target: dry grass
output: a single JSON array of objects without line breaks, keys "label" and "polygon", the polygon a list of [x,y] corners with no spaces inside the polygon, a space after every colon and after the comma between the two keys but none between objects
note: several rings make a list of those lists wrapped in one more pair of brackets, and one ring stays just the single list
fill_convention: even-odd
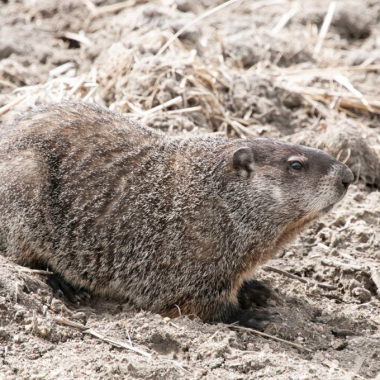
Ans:
[{"label": "dry grass", "polygon": [[[58,102],[66,99],[100,103],[122,112],[131,117],[147,122],[158,116],[202,115],[207,124],[209,132],[243,138],[258,135],[251,127],[258,124],[257,120],[248,113],[243,117],[238,117],[231,111],[226,103],[224,94],[233,88],[233,76],[245,76],[239,68],[226,65],[221,53],[219,59],[221,65],[207,64],[192,50],[188,50],[177,37],[207,17],[232,4],[242,4],[245,0],[230,0],[198,16],[172,35],[157,30],[157,39],[166,40],[155,55],[148,57],[140,57],[133,48],[128,53],[130,57],[129,65],[123,72],[117,71],[121,61],[125,64],[125,57],[120,57],[111,65],[100,65],[95,62],[87,74],[78,74],[74,63],[68,62],[51,70],[48,82],[37,85],[15,88],[11,100],[0,109],[0,116],[22,103],[30,105]],[[329,67],[308,69],[290,68],[279,68],[268,61],[262,60],[248,70],[249,74],[268,75],[279,86],[290,93],[300,94],[323,118],[337,118],[337,111],[341,111],[351,116],[380,114],[380,99],[376,96],[360,93],[350,81],[350,74],[360,72],[379,71],[380,65]],[[326,58],[331,52],[331,46],[325,48],[328,29],[334,13],[335,2],[332,2],[321,30],[318,34],[309,33],[309,45],[322,64],[326,64]],[[251,5],[254,9],[282,3],[286,11],[273,27],[271,33],[277,35],[300,9],[300,4],[295,4],[281,0],[259,1]],[[94,19],[112,13],[136,6],[141,2],[131,0],[107,6],[97,7],[89,0],[82,0],[89,9]],[[157,96],[168,77],[177,82],[179,88],[172,98],[164,101]],[[128,88],[131,78],[137,78],[152,84],[137,97]],[[66,32],[62,36],[80,43],[85,46],[92,46],[93,42],[83,34]],[[116,96],[113,102],[104,101],[105,95],[113,88],[123,95]],[[330,80],[329,89],[323,87],[323,80]],[[309,85],[311,77],[314,81],[313,87]],[[99,70],[103,70],[102,75],[98,75]]]}]

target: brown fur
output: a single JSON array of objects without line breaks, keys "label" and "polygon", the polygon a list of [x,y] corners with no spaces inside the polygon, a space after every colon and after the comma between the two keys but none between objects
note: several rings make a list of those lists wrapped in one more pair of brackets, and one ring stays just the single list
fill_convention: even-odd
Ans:
[{"label": "brown fur", "polygon": [[[178,314],[178,308],[185,314],[194,314],[207,321],[225,319],[232,308],[238,308],[237,294],[243,282],[250,279],[256,267],[271,258],[300,232],[306,224],[318,217],[345,195],[347,185],[352,181],[352,174],[347,167],[319,150],[266,139],[235,140],[213,137],[170,137],[97,106],[78,103],[63,103],[37,109],[0,132],[0,248],[15,261],[31,265],[35,262],[50,266],[72,284],[102,295],[132,300],[138,307],[173,316]],[[304,166],[301,171],[293,170],[288,159],[297,156]]]}]

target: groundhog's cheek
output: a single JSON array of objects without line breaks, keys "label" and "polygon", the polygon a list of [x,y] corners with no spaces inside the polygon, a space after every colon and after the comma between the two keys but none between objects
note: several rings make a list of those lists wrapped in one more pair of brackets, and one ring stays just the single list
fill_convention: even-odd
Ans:
[{"label": "groundhog's cheek", "polygon": [[329,205],[333,204],[341,200],[345,193],[339,189],[335,182],[336,182],[335,179],[326,176],[326,177],[322,178],[317,188],[316,195],[320,200],[322,204]]},{"label": "groundhog's cheek", "polygon": [[275,202],[276,203],[282,203],[284,199],[283,197],[284,195],[283,191],[280,187],[276,186],[275,186],[270,189],[271,197]]}]

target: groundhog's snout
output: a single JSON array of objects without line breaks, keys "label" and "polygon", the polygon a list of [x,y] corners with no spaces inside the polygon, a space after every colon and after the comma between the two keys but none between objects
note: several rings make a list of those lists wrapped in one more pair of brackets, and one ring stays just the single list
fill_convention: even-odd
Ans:
[{"label": "groundhog's snout", "polygon": [[340,167],[337,173],[336,183],[338,190],[338,194],[340,194],[340,199],[345,196],[345,195],[350,184],[352,184],[354,180],[354,176],[352,172],[346,165],[340,163]]},{"label": "groundhog's snout", "polygon": [[[329,179],[330,186],[327,185],[327,187],[330,187],[330,191],[321,191],[325,195],[321,197],[328,203],[328,206],[322,208],[322,211],[326,213],[330,211],[336,203],[340,202],[344,197],[350,184],[352,184],[354,180],[354,176],[351,170],[345,165],[339,162],[337,163],[334,159],[334,164],[332,164]],[[326,180],[326,176],[325,179],[321,181],[321,185],[322,189],[326,189]],[[327,198],[323,197],[326,196],[327,194]]]},{"label": "groundhog's snout", "polygon": [[341,184],[343,185],[344,189],[346,189],[348,188],[350,184],[352,184],[354,180],[354,176],[351,170],[345,165],[344,166],[341,172],[340,179],[339,179]]}]

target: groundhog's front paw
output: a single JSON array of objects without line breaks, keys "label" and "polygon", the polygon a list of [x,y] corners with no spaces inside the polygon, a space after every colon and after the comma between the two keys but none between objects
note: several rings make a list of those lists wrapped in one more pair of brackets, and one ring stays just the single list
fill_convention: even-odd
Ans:
[{"label": "groundhog's front paw", "polygon": [[238,323],[239,325],[252,328],[256,330],[263,331],[267,325],[271,322],[271,317],[270,313],[266,311],[245,310],[238,308],[223,322],[230,324],[234,323]]},{"label": "groundhog's front paw", "polygon": [[47,280],[48,284],[53,288],[54,295],[60,298],[66,297],[70,302],[75,303],[79,301],[83,301],[89,297],[88,293],[82,289],[78,289],[74,287],[65,280],[58,274],[54,272],[54,274],[49,275]]},{"label": "groundhog's front paw", "polygon": [[254,310],[242,310],[242,312],[239,319],[239,324],[243,326],[249,327],[260,331],[263,331],[268,324],[272,321],[271,316],[267,311],[262,311],[258,312]]},{"label": "groundhog's front paw", "polygon": [[262,282],[257,280],[250,280],[244,282],[239,290],[238,295],[239,304],[242,309],[249,309],[254,305],[258,306],[263,307],[267,306],[267,301],[270,296],[274,295],[274,292],[266,285]]}]

